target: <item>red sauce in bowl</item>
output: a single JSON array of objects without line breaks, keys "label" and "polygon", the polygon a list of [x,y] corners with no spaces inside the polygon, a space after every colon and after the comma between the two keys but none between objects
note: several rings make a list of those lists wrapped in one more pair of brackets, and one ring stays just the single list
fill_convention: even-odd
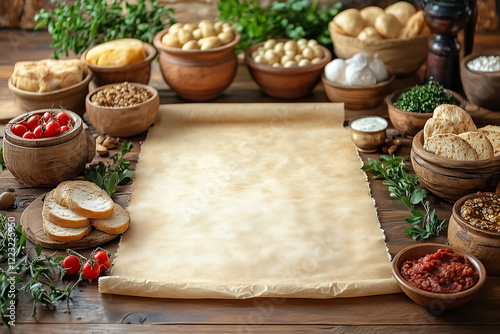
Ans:
[{"label": "red sauce in bowl", "polygon": [[478,282],[479,276],[471,263],[463,256],[447,248],[437,250],[435,253],[426,255],[418,259],[410,260],[404,262],[401,267],[401,274],[409,283],[418,288],[426,291],[438,293],[451,293],[464,291],[472,287]]}]

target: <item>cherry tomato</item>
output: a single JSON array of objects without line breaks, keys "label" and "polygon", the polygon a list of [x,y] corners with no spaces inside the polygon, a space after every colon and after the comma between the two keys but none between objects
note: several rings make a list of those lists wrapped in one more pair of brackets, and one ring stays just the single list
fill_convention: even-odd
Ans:
[{"label": "cherry tomato", "polygon": [[41,124],[37,126],[36,126],[33,132],[36,138],[45,138],[45,124]]},{"label": "cherry tomato", "polygon": [[45,123],[49,123],[50,121],[54,120],[54,119],[53,115],[49,112],[45,112],[42,117],[45,122]]},{"label": "cherry tomato", "polygon": [[36,138],[35,134],[31,131],[28,131],[23,134],[23,138],[28,139],[36,139]]},{"label": "cherry tomato", "polygon": [[67,126],[71,124],[71,120],[70,116],[66,113],[62,112],[60,112],[56,114],[55,119],[59,124],[62,128],[62,126]]},{"label": "cherry tomato", "polygon": [[110,267],[111,263],[109,258],[106,252],[104,251],[97,251],[94,256],[94,258],[97,262],[99,265],[101,271],[105,271]]},{"label": "cherry tomato", "polygon": [[70,127],[66,125],[62,125],[60,128],[60,133],[63,133],[70,130]]},{"label": "cherry tomato", "polygon": [[28,130],[24,125],[20,124],[16,124],[12,125],[11,129],[14,135],[15,134],[17,136],[22,137]]},{"label": "cherry tomato", "polygon": [[27,121],[28,126],[27,129],[31,131],[33,131],[39,124],[40,119],[41,119],[40,115],[34,115],[30,117],[29,118]]},{"label": "cherry tomato", "polygon": [[60,124],[55,121],[49,121],[45,126],[45,136],[47,137],[51,137],[60,134]]},{"label": "cherry tomato", "polygon": [[74,275],[74,274],[78,273],[81,267],[80,259],[76,256],[74,255],[69,255],[64,259],[62,263],[62,267],[67,270],[65,272],[70,275]]},{"label": "cherry tomato", "polygon": [[100,273],[100,268],[98,263],[96,262],[91,265],[90,261],[86,261],[82,269],[82,272],[85,277],[89,279],[94,279],[98,277]]},{"label": "cherry tomato", "polygon": [[23,121],[20,123],[18,123],[24,126],[28,129],[29,129],[29,126],[27,121]]}]

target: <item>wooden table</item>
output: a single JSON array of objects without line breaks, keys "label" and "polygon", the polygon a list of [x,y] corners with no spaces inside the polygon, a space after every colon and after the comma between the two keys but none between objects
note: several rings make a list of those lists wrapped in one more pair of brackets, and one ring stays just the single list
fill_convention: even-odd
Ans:
[{"label": "wooden table", "polygon": [[[462,307],[447,311],[430,311],[415,304],[402,293],[387,295],[357,298],[342,298],[325,300],[264,298],[245,300],[202,300],[156,299],[100,294],[97,288],[97,280],[82,282],[74,292],[69,310],[63,301],[53,310],[39,306],[37,317],[31,317],[32,300],[22,296],[17,302],[16,325],[11,332],[67,333],[75,331],[79,333],[121,332],[184,332],[188,333],[253,332],[269,332],[273,333],[294,331],[311,332],[378,332],[397,333],[414,331],[425,332],[497,332],[500,328],[500,277],[489,276],[486,285],[475,299]],[[37,60],[50,57],[50,37],[47,33],[0,30],[0,109],[8,106],[12,98],[7,88],[7,80],[10,76],[15,62],[25,60]],[[390,197],[386,187],[379,180],[373,181],[370,176],[369,181],[390,254],[394,256],[401,249],[416,242],[402,231],[408,226],[403,219],[410,215],[402,203]],[[242,103],[269,102],[282,102],[262,94],[244,66],[240,66],[235,81],[220,98],[213,101],[219,103],[235,102]],[[16,195],[15,207],[7,210],[9,216],[15,217],[17,224],[23,211],[35,198],[49,190],[42,188],[29,188],[17,181],[7,169],[0,173],[0,192],[11,191]],[[150,84],[160,90],[161,103],[184,103],[167,87],[160,74],[156,63]],[[477,123],[500,124],[500,115],[469,105],[468,109]],[[475,51],[497,46],[500,39],[500,32],[476,36]],[[451,204],[434,196],[430,196],[431,206],[436,208],[438,217],[449,219],[451,212]],[[371,110],[354,111],[346,110],[346,121],[365,115],[379,115],[388,118],[385,105]],[[408,157],[412,140],[400,137],[396,130],[389,128],[388,137],[402,139],[402,145],[395,154]],[[311,94],[296,102],[329,102],[320,83]],[[413,85],[421,81],[423,70],[396,81],[393,89]],[[127,204],[131,190],[131,183],[120,187],[114,198],[118,203]],[[133,138],[134,148],[129,157],[134,169],[144,135]],[[102,247],[114,252],[117,248],[118,240],[116,239]],[[381,156],[380,152],[371,154],[361,154],[363,161]],[[442,236],[435,238],[433,242],[446,243],[445,231]],[[7,332],[6,326],[1,325],[0,332]]]}]

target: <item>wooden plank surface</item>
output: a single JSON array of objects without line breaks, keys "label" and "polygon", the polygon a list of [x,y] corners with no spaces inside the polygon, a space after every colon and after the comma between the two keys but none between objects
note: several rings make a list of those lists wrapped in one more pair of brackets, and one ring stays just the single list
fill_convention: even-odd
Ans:
[{"label": "wooden plank surface", "polygon": [[[477,332],[478,328],[484,333],[495,333],[500,329],[500,277],[489,276],[486,285],[475,299],[462,307],[444,312],[437,310],[431,311],[416,305],[403,294],[326,300],[292,299],[209,300],[155,299],[99,294],[96,281],[85,280],[75,291],[68,310],[65,303],[60,303],[54,310],[39,306],[37,317],[31,317],[32,299],[23,296],[16,302],[16,326],[12,332],[27,333],[65,333],[76,330],[80,333],[115,332],[147,333],[166,332],[206,333],[259,332],[281,333],[293,331],[309,333],[313,332],[346,333],[375,332],[400,333],[404,332],[469,333]],[[43,32],[29,32],[0,29],[0,109],[12,99],[7,87],[7,80],[16,61],[41,59],[50,57],[50,36]],[[402,232],[406,225],[404,218],[410,215],[402,203],[389,197],[387,187],[369,177],[370,186],[391,257],[406,246],[416,242]],[[269,102],[283,102],[263,95],[242,64],[234,82],[221,97],[213,101],[219,103],[235,102],[242,103]],[[8,170],[0,172],[0,192],[12,190],[16,197],[15,207],[8,210],[8,215],[15,217],[17,224],[24,209],[35,199],[49,189],[26,187],[16,180]],[[160,90],[161,103],[184,103],[166,85],[155,62],[150,84]],[[477,123],[500,124],[500,113],[490,113],[469,104],[468,108]],[[434,196],[430,196],[431,206],[436,208],[438,217],[448,219],[451,214],[451,204]],[[370,110],[352,111],[346,110],[346,121],[365,115],[378,115],[388,118],[385,105]],[[476,37],[476,50],[487,49],[497,45],[500,34],[489,34]],[[312,93],[296,102],[329,102],[320,83]],[[415,85],[423,77],[421,71],[413,75],[397,79],[392,89]],[[389,137],[400,138],[403,143],[396,154],[402,156],[408,156],[412,145],[409,139],[399,137],[397,131],[391,128],[388,132]],[[120,187],[112,198],[126,207],[131,191],[131,183]],[[133,138],[134,150],[128,155],[134,169],[137,161],[143,136]],[[102,246],[111,251],[117,250],[118,240],[114,240]],[[381,152],[361,155],[364,162],[369,158],[379,159]],[[432,241],[445,243],[447,238],[444,234]],[[6,328],[0,325],[0,332],[5,332]],[[89,251],[82,251],[87,256]]]}]

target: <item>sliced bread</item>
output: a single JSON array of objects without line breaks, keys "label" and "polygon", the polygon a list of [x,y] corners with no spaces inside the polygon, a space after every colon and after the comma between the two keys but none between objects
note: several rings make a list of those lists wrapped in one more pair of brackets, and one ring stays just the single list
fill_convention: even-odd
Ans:
[{"label": "sliced bread", "polygon": [[500,132],[491,129],[495,129],[487,126],[479,129],[478,128],[478,132],[482,134],[486,135],[492,144],[494,149],[494,156],[500,156]]},{"label": "sliced bread", "polygon": [[449,133],[453,133],[458,134],[452,121],[444,118],[431,118],[426,121],[424,128],[424,142],[430,137],[439,134]]},{"label": "sliced bread", "polygon": [[125,210],[119,205],[115,203],[112,216],[106,219],[91,219],[91,223],[96,229],[106,233],[115,234],[120,234],[126,231],[130,224],[130,218],[129,213]]},{"label": "sliced bread", "polygon": [[63,242],[67,242],[76,241],[81,239],[90,233],[91,229],[91,224],[85,227],[75,228],[70,228],[62,227],[51,222],[44,218],[43,219],[43,228],[46,234],[51,238],[57,241]]},{"label": "sliced bread", "polygon": [[474,148],[477,153],[480,160],[485,159],[490,159],[494,157],[494,150],[493,146],[487,136],[476,131],[470,131],[459,134],[459,136],[467,141]]},{"label": "sliced bread", "polygon": [[442,118],[447,119],[453,123],[455,129],[454,133],[458,134],[464,132],[473,131],[477,130],[477,128],[473,121],[472,117],[463,109],[459,106],[446,104],[443,104],[436,107],[433,113],[433,118]]},{"label": "sliced bread", "polygon": [[443,156],[451,159],[460,160],[478,160],[478,154],[471,145],[464,139],[457,135],[450,133],[444,134],[439,134],[429,137],[424,143],[424,149],[435,154]]},{"label": "sliced bread", "polygon": [[90,225],[90,219],[86,217],[79,215],[66,207],[61,205],[55,200],[54,195],[55,191],[54,189],[45,196],[42,212],[42,216],[46,219],[54,224],[58,225],[62,227],[73,228],[86,227]]}]

